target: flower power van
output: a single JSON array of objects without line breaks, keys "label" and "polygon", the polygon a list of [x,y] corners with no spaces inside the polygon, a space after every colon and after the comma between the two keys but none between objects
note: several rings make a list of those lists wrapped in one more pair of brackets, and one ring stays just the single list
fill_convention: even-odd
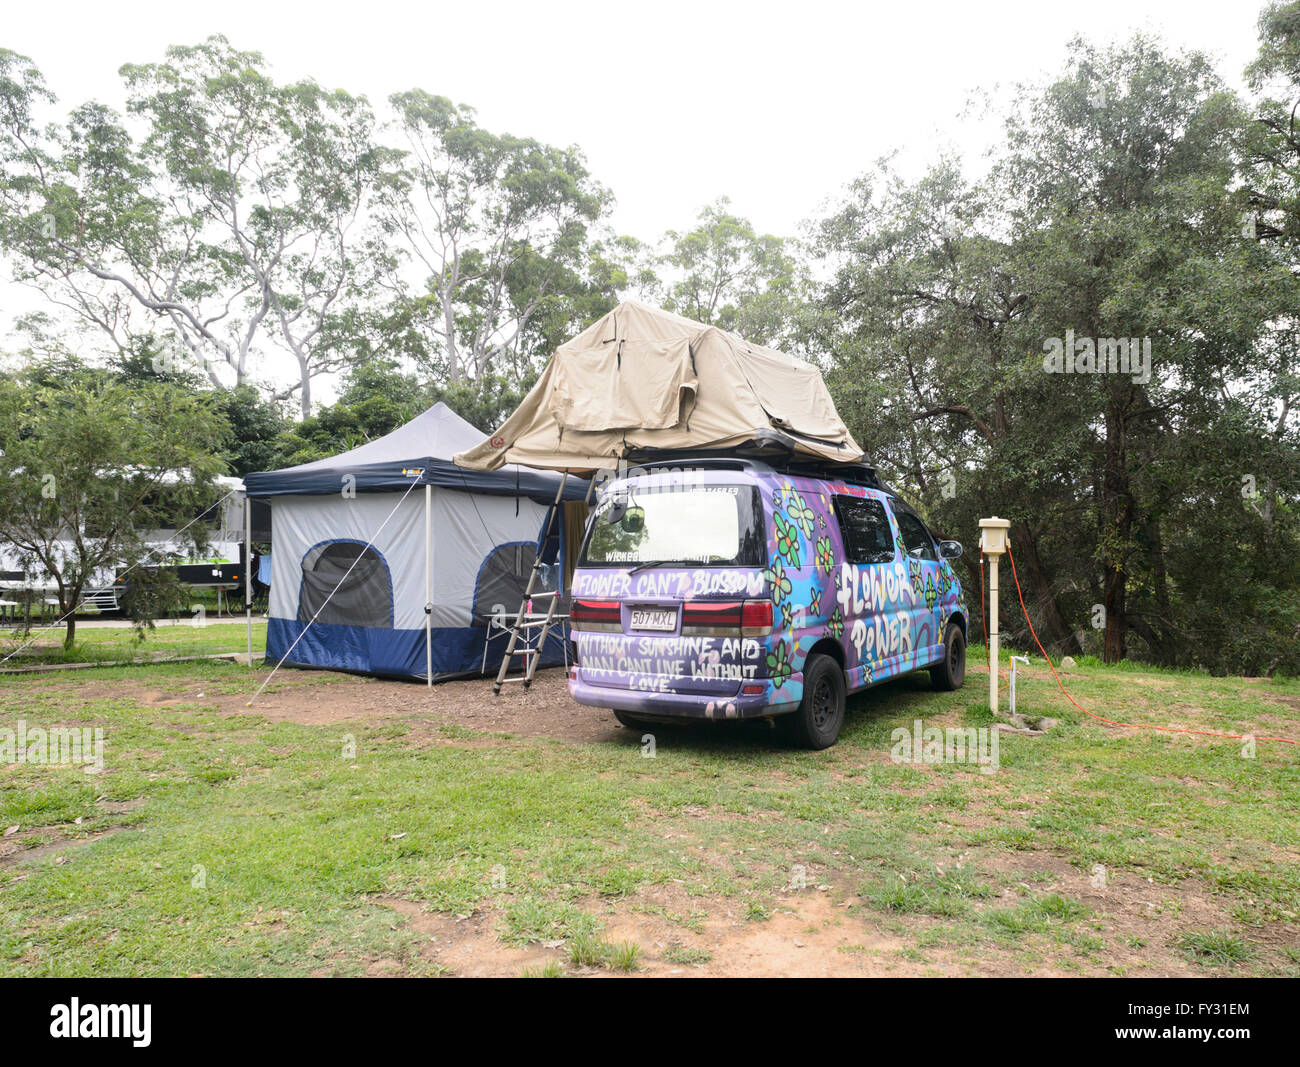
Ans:
[{"label": "flower power van", "polygon": [[963,551],[956,541],[937,541],[917,514],[864,467],[782,471],[757,460],[690,460],[674,469],[634,468],[601,491],[586,532],[571,586],[570,622],[576,655],[568,686],[579,704],[611,708],[619,721],[634,728],[668,720],[775,718],[801,746],[824,748],[836,742],[844,721],[846,695],[905,673],[928,668],[936,688],[957,689],[964,680],[968,614],[951,561]]}]

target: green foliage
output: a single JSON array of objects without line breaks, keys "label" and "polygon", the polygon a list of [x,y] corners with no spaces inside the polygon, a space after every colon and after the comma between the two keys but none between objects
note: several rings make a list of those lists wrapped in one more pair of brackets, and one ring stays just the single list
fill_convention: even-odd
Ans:
[{"label": "green foliage", "polygon": [[799,297],[804,296],[804,269],[795,256],[791,243],[772,235],[759,235],[748,220],[730,213],[730,200],[724,196],[700,211],[695,228],[686,232],[670,231],[665,235],[666,251],[657,258],[657,267],[668,277],[649,286],[650,291],[664,307],[691,319],[734,331],[757,343],[775,345],[787,332],[787,324]]},{"label": "green foliage", "polygon": [[299,379],[279,392],[278,399],[298,394],[303,414],[310,412],[313,378],[347,366],[360,342],[356,304],[387,263],[387,252],[363,233],[363,209],[391,156],[372,141],[374,120],[366,101],[307,82],[276,84],[258,53],[239,51],[216,35],[196,46],[169,48],[164,63],[124,65],[129,111],[145,128],[137,141],[120,115],[95,102],[75,107],[63,126],[38,126],[36,106],[54,102],[37,69],[24,57],[0,52],[0,109],[9,118],[0,142],[0,242],[12,253],[19,278],[38,286],[121,352],[133,352],[139,336],[131,314],[147,319],[168,364],[205,375],[214,385],[251,380],[258,360],[274,352],[291,358]]},{"label": "green foliage", "polygon": [[1256,122],[1244,132],[1243,142],[1249,164],[1249,187],[1256,237],[1277,243],[1286,249],[1293,263],[1300,246],[1300,137],[1296,123],[1296,107],[1300,102],[1300,0],[1266,4],[1259,19],[1260,50],[1246,73],[1255,95]]},{"label": "green foliage", "polygon": [[[392,314],[404,327],[428,373],[451,387],[492,372],[519,378],[535,372],[557,343],[613,305],[621,276],[602,255],[588,257],[590,229],[608,210],[611,195],[591,178],[578,148],[559,148],[528,138],[490,132],[477,123],[473,109],[415,88],[389,98],[403,142],[400,166],[385,184],[378,213],[399,257],[390,270],[389,285],[396,294]],[[419,285],[410,284],[409,270],[422,274]]]},{"label": "green foliage", "polygon": [[[14,547],[28,571],[38,578],[47,573],[55,583],[61,614],[70,611],[97,576],[146,559],[145,531],[183,527],[219,496],[212,481],[223,465],[204,445],[222,434],[221,421],[208,402],[166,383],[140,383],[130,387],[117,381],[96,381],[84,375],[51,381],[39,366],[33,374],[0,379],[0,477],[6,488],[0,496],[0,539]],[[67,645],[74,644],[74,621],[68,620]],[[189,534],[201,541],[204,526],[195,524]]]},{"label": "green foliage", "polygon": [[[1063,77],[1030,94],[1009,118],[1007,143],[988,180],[971,184],[954,160],[941,160],[920,181],[905,184],[884,167],[856,183],[847,204],[820,225],[817,253],[842,263],[825,294],[838,351],[829,379],[842,411],[877,463],[919,502],[936,528],[970,543],[979,515],[1009,516],[1018,574],[1038,632],[1052,649],[1122,658],[1132,644],[1147,661],[1254,673],[1300,667],[1299,523],[1300,453],[1292,419],[1295,276],[1274,249],[1243,235],[1239,145],[1251,123],[1243,104],[1222,88],[1203,56],[1171,54],[1141,35],[1124,45],[1102,50],[1076,39]],[[1048,374],[1044,355],[1065,337],[1149,339],[1152,374]],[[1015,610],[1007,626],[1020,646],[1033,643]],[[969,552],[961,564],[969,588],[978,585],[977,559]]]}]

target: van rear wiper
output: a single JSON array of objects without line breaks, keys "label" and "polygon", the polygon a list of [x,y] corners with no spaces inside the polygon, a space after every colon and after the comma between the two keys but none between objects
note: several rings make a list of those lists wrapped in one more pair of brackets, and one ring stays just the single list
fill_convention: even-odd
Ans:
[{"label": "van rear wiper", "polygon": [[673,560],[655,560],[643,562],[628,571],[629,575],[637,573],[648,568],[672,565],[678,562]]}]

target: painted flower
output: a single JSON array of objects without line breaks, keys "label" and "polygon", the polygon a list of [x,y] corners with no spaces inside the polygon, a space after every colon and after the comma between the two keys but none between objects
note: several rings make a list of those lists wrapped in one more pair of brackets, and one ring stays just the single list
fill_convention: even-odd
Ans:
[{"label": "painted flower", "polygon": [[844,631],[844,622],[841,609],[837,606],[830,617],[826,629],[827,634],[831,635],[837,638],[842,638]]},{"label": "painted flower", "polygon": [[822,594],[822,589],[815,588],[810,591],[809,602],[809,607],[810,613],[814,616],[820,616],[820,602]]},{"label": "painted flower", "polygon": [[773,601],[779,605],[792,593],[792,583],[783,566],[780,559],[774,559],[771,568],[763,572],[765,577],[771,585]]},{"label": "painted flower", "polygon": [[804,532],[805,536],[811,539],[815,529],[815,513],[807,504],[801,494],[793,490],[788,493],[787,509],[790,520]]},{"label": "painted flower", "polygon": [[792,627],[793,622],[790,603],[787,601],[780,605],[781,619],[781,628],[787,630]]},{"label": "painted flower", "polygon": [[925,587],[925,600],[928,607],[933,609],[938,599],[938,591],[934,583],[932,576],[927,576]]},{"label": "painted flower", "polygon": [[834,565],[834,557],[832,545],[829,537],[818,537],[816,544],[816,560],[818,568],[825,572],[829,573]]},{"label": "painted flower", "polygon": [[774,524],[774,536],[777,552],[787,560],[791,566],[797,568],[801,566],[799,532],[797,527],[794,523],[787,520],[781,512],[774,512],[773,518]]},{"label": "painted flower", "polygon": [[766,655],[766,663],[775,686],[779,689],[792,674],[792,665],[790,655],[790,646],[783,640],[776,645],[774,649]]}]

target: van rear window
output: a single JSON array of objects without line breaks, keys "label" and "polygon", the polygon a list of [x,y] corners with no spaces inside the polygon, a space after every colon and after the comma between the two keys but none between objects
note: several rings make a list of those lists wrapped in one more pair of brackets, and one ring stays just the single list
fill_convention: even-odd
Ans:
[{"label": "van rear window", "polygon": [[612,490],[599,502],[580,557],[579,566],[634,566],[652,564],[691,566],[737,566],[760,567],[767,565],[759,490],[751,485],[712,485],[664,488],[627,486]]}]

